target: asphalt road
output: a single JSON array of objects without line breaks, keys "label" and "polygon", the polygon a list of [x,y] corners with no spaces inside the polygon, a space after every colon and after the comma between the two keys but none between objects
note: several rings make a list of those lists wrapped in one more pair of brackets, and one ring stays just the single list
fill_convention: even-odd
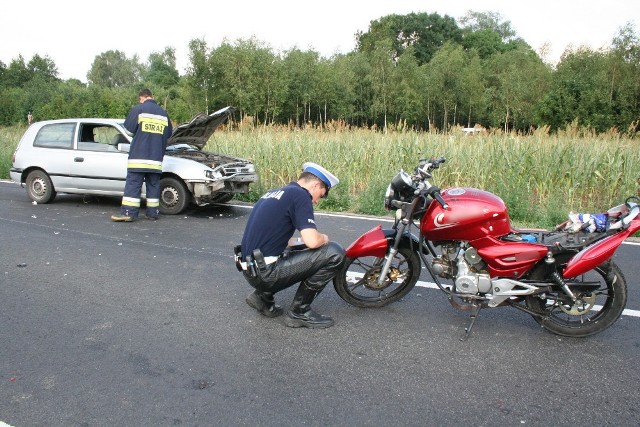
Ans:
[{"label": "asphalt road", "polygon": [[[317,298],[314,308],[335,318],[336,326],[325,330],[290,329],[278,319],[263,318],[243,302],[250,289],[233,265],[231,247],[239,241],[249,212],[249,207],[227,206],[193,210],[184,215],[161,218],[159,222],[112,223],[108,217],[118,210],[119,199],[60,195],[52,205],[33,205],[18,185],[0,181],[0,421],[13,426],[153,426],[176,425],[199,426],[273,425],[282,426],[442,426],[446,425],[501,426],[596,425],[639,426],[640,268],[637,262],[640,246],[624,244],[614,256],[629,281],[629,312],[607,331],[586,339],[561,338],[542,330],[530,316],[510,308],[482,310],[469,341],[459,342],[469,314],[453,309],[439,291],[416,287],[405,299],[382,309],[359,309],[342,302],[331,286]],[[380,221],[371,219],[318,215],[318,227],[345,246]],[[289,305],[295,288],[277,294],[278,303]]]}]

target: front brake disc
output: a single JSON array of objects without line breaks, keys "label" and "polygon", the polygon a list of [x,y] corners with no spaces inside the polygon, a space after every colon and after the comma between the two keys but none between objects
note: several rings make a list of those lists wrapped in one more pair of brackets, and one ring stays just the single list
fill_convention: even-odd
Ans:
[{"label": "front brake disc", "polygon": [[[381,267],[377,267],[368,271],[365,277],[365,285],[368,289],[377,290],[383,289],[387,287],[392,282],[387,278],[382,284],[378,283],[378,279],[381,271]],[[389,272],[388,277],[394,278],[393,271],[398,269],[391,268]]]}]

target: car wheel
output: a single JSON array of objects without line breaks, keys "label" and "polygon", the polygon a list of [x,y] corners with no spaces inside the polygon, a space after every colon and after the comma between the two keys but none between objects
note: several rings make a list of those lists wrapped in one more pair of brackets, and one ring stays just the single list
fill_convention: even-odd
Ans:
[{"label": "car wheel", "polygon": [[26,181],[26,188],[29,198],[35,202],[44,204],[49,203],[55,199],[56,192],[50,178],[46,172],[38,169],[30,172],[27,176]]},{"label": "car wheel", "polygon": [[188,206],[190,198],[190,194],[183,182],[175,178],[163,178],[160,182],[160,205],[159,209],[161,214],[170,215],[175,215],[180,213]]}]

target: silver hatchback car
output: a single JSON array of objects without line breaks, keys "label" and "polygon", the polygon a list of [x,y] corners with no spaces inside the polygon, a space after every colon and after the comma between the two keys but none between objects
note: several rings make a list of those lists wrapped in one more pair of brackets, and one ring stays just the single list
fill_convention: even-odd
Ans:
[{"label": "silver hatchback car", "polygon": [[[126,180],[128,153],[131,140],[124,128],[122,119],[81,118],[44,121],[32,124],[22,137],[15,151],[10,175],[11,179],[25,187],[29,198],[38,203],[48,203],[54,200],[57,193],[87,194],[109,196],[122,196]],[[226,122],[233,111],[233,107],[227,107],[209,115],[202,113],[196,116],[188,123],[176,127],[168,143],[163,165],[161,185],[160,210],[161,214],[178,214],[186,209],[190,203],[201,205],[229,202],[237,193],[248,193],[250,184],[258,180],[254,164],[247,160],[217,153],[201,151],[217,127]]]}]

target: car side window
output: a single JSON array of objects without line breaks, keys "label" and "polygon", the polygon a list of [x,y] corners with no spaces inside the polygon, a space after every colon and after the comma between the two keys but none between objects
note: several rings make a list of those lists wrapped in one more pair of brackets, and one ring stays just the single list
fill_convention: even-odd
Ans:
[{"label": "car side window", "polygon": [[79,138],[78,143],[78,149],[87,151],[118,152],[116,145],[112,142],[117,135],[122,135],[117,129],[112,126],[99,124],[82,123],[78,133]]},{"label": "car side window", "polygon": [[73,146],[73,137],[76,124],[74,123],[56,123],[43,126],[39,131],[35,138],[33,145],[36,146],[46,148],[60,148],[71,149]]}]

